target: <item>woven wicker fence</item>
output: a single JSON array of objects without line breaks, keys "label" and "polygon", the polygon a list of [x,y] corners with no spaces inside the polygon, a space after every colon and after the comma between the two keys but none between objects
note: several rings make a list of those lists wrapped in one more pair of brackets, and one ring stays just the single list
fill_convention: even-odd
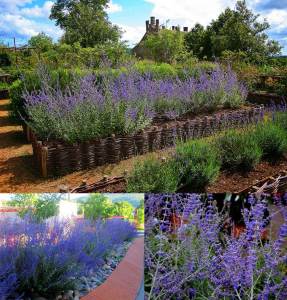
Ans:
[{"label": "woven wicker fence", "polygon": [[277,105],[281,104],[282,102],[286,102],[286,97],[275,94],[263,92],[249,92],[247,97],[247,101],[250,103],[255,104],[261,104],[265,106],[269,106],[273,103]]},{"label": "woven wicker fence", "polygon": [[43,177],[56,176],[64,175],[68,173],[98,166],[110,163],[117,163],[122,160],[138,155],[173,146],[177,140],[183,141],[190,139],[208,136],[225,129],[245,126],[258,120],[264,108],[257,106],[253,106],[231,111],[218,113],[213,115],[183,120],[176,122],[168,122],[160,126],[154,126],[141,131],[134,135],[128,136],[112,136],[107,138],[72,144],[58,141],[40,141],[31,129],[26,130],[32,143],[34,156],[40,172]]}]

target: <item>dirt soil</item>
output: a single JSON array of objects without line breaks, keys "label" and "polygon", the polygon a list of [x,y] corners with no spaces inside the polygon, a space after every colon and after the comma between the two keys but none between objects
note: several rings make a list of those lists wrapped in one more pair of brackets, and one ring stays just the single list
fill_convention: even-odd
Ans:
[{"label": "dirt soil", "polygon": [[207,191],[211,193],[236,192],[241,191],[250,186],[254,186],[258,182],[270,176],[274,176],[281,171],[287,170],[287,158],[274,165],[267,162],[263,162],[257,165],[255,169],[245,174],[236,173],[232,174],[227,172],[222,172],[218,178],[215,183],[208,187]]}]

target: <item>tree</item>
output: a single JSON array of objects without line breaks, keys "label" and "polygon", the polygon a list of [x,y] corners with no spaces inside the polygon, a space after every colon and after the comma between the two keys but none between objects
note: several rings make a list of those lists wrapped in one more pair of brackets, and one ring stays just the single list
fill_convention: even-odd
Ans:
[{"label": "tree", "polygon": [[28,214],[32,217],[35,221],[40,222],[50,217],[57,215],[59,206],[59,202],[63,196],[60,194],[16,194],[12,199],[11,205],[16,206],[20,209],[19,214],[21,218]]},{"label": "tree", "polygon": [[110,200],[105,196],[101,194],[90,194],[89,198],[88,199],[83,205],[84,214],[85,218],[91,219],[93,220],[110,217],[114,215],[114,208],[111,200]]},{"label": "tree", "polygon": [[[263,62],[267,57],[280,53],[281,47],[278,42],[268,39],[268,36],[265,32],[270,26],[266,20],[262,22],[258,21],[259,15],[255,15],[252,11],[247,8],[246,1],[237,1],[234,11],[228,8],[215,20],[214,19],[208,27],[205,30],[200,26],[195,27],[186,37],[185,41],[188,49],[195,50],[196,55],[198,47],[202,47],[202,52],[200,55],[207,56],[208,58],[221,57],[224,52],[229,51],[237,53],[245,53],[250,61],[258,63]],[[199,37],[198,42],[194,41]]]},{"label": "tree", "polygon": [[37,35],[30,38],[30,39],[28,42],[29,46],[33,47],[40,52],[46,52],[52,49],[53,47],[53,43],[52,38],[45,34],[45,33],[41,33]]},{"label": "tree", "polygon": [[192,28],[192,30],[186,34],[185,39],[185,44],[187,48],[187,50],[191,52],[197,57],[201,59],[204,57],[204,53],[206,56],[206,51],[208,48],[208,41],[209,43],[207,32],[203,26],[198,23]]},{"label": "tree", "polygon": [[137,213],[138,223],[140,224],[144,224],[144,200],[142,200],[141,199],[140,204],[137,209]]},{"label": "tree", "polygon": [[114,211],[115,215],[120,216],[122,216],[128,219],[133,219],[134,215],[133,216],[134,208],[129,202],[125,201],[120,201],[122,202],[118,202],[114,203]]},{"label": "tree", "polygon": [[146,39],[143,44],[143,47],[149,51],[153,59],[158,62],[164,62],[171,63],[175,62],[177,57],[181,56],[185,51],[184,37],[184,33],[179,31],[174,31],[165,29],[160,31],[157,33],[148,35]]},{"label": "tree", "polygon": [[56,25],[60,26],[65,32],[62,40],[68,44],[72,44],[76,42],[80,43],[82,47],[94,47],[95,45],[118,42],[121,35],[120,29],[116,26],[111,24],[108,19],[108,16],[105,10],[107,8],[109,0],[57,0],[52,7],[51,12],[50,19],[56,20]]}]

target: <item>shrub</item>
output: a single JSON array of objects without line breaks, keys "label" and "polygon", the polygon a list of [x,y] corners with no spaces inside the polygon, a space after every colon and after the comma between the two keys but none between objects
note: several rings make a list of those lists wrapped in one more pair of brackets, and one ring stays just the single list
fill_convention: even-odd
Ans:
[{"label": "shrub", "polygon": [[154,158],[150,158],[141,163],[137,163],[134,168],[128,179],[127,188],[127,192],[174,192],[178,189],[179,177],[175,165],[171,162],[161,162]]},{"label": "shrub", "polygon": [[218,68],[210,74],[202,73],[199,79],[189,77],[182,80],[177,78],[176,80],[166,79],[156,80],[147,74],[143,75],[137,72],[122,73],[116,77],[99,78],[93,74],[78,76],[67,86],[63,88],[61,84],[54,84],[53,77],[44,75],[41,79],[41,90],[27,91],[24,96],[27,112],[31,121],[30,125],[42,139],[54,138],[72,142],[105,137],[115,134],[123,135],[132,134],[150,125],[155,114],[159,114],[174,119],[187,112],[198,112],[208,110],[213,110],[218,107],[225,106],[237,107],[243,103],[246,96],[246,90],[237,80],[235,75],[230,69],[226,72]]},{"label": "shrub", "polygon": [[257,126],[254,132],[254,138],[261,149],[262,150],[263,158],[273,161],[279,160],[283,156],[287,149],[287,134],[283,129],[276,125],[270,122],[268,122]]},{"label": "shrub", "polygon": [[176,151],[175,160],[179,166],[181,181],[182,185],[186,185],[194,190],[200,190],[204,189],[207,185],[211,183],[215,180],[219,173],[220,167],[220,163],[218,158],[218,154],[215,147],[206,141],[199,140],[197,141],[190,141],[181,145],[177,146]]},{"label": "shrub", "polygon": [[33,223],[27,218],[18,222],[0,219],[0,299],[16,299],[28,297],[28,293],[32,291],[46,297],[54,299],[57,294],[64,290],[74,289],[79,276],[88,275],[91,270],[95,270],[103,266],[105,257],[110,250],[115,246],[135,236],[135,228],[128,222],[121,220],[108,220],[105,222],[95,221],[97,222],[82,221],[74,223],[70,220],[60,221],[56,219],[50,220],[44,223]]},{"label": "shrub", "polygon": [[225,169],[232,171],[250,171],[257,164],[258,164],[262,156],[262,151],[259,146],[257,142],[254,138],[250,132],[240,132],[233,130],[229,130],[215,140],[215,144],[218,149],[222,166]]}]

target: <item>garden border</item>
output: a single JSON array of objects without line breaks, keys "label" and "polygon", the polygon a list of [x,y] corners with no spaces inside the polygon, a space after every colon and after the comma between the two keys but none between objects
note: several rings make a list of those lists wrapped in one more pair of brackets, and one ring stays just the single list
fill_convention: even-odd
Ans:
[{"label": "garden border", "polygon": [[152,126],[133,135],[127,136],[118,136],[112,135],[111,137],[79,143],[70,144],[59,141],[41,141],[29,126],[27,126],[28,134],[32,144],[34,157],[42,177],[59,176],[64,175],[76,171],[83,170],[110,163],[116,163],[139,154],[143,154],[174,146],[176,140],[186,141],[187,139],[198,138],[209,136],[218,131],[245,126],[258,121],[263,111],[263,107],[254,105],[226,112],[219,112],[212,115],[182,119],[175,122],[168,122],[159,126]]},{"label": "garden border", "polygon": [[114,299],[121,300],[135,300],[139,292],[144,275],[144,238],[142,237],[134,240],[128,251],[123,259],[112,273],[105,282],[96,288],[87,295],[81,298],[81,300],[95,300],[93,299],[102,300]]}]

